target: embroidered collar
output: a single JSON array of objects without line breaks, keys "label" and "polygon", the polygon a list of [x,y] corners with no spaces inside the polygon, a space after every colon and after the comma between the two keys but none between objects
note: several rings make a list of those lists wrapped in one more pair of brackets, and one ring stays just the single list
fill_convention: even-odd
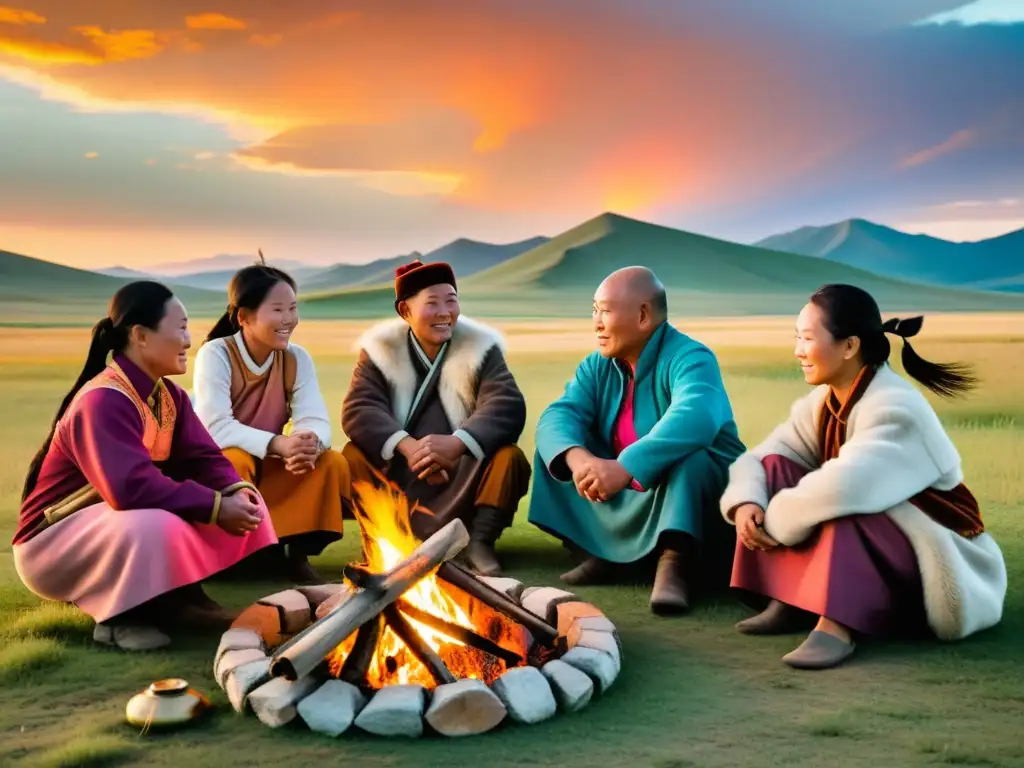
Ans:
[{"label": "embroidered collar", "polygon": [[122,354],[115,354],[112,361],[122,370],[131,385],[140,396],[145,398],[151,409],[158,401],[160,390],[165,386],[162,378],[155,382],[140,368],[133,363],[128,357]]}]

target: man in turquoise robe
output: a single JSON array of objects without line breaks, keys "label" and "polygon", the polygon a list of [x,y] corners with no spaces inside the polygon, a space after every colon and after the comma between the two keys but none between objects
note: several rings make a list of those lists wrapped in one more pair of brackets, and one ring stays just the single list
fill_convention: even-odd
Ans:
[{"label": "man in turquoise robe", "polygon": [[635,563],[656,550],[659,558],[650,608],[658,614],[685,612],[690,607],[691,586],[709,525],[722,525],[717,505],[727,483],[729,465],[744,451],[714,353],[668,324],[665,290],[651,270],[631,266],[609,275],[595,293],[594,323],[599,349],[583,360],[561,398],[544,409],[537,426],[534,482],[528,520],[590,556],[561,578],[569,584],[606,583],[616,576],[616,563]]}]

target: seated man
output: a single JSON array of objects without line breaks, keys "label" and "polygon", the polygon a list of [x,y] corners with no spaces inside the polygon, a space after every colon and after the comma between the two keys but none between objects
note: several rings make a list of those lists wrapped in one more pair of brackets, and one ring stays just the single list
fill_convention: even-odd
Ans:
[{"label": "seated man", "polygon": [[413,262],[397,270],[395,307],[400,317],[371,327],[359,341],[360,353],[342,409],[342,427],[351,440],[342,451],[348,460],[353,482],[374,482],[374,469],[404,491],[411,505],[416,501],[433,514],[412,516],[413,532],[422,539],[457,516],[465,522],[472,539],[465,553],[471,567],[482,574],[497,575],[501,569],[493,548],[503,529],[511,524],[519,502],[529,489],[530,463],[516,444],[525,425],[526,403],[504,360],[502,339],[495,330],[461,316],[455,277],[448,264]]},{"label": "seated man", "polygon": [[694,567],[704,537],[703,520],[714,513],[727,481],[728,466],[744,451],[713,352],[668,325],[665,289],[651,270],[631,266],[612,273],[599,287],[594,298],[594,320],[599,349],[582,361],[564,394],[541,414],[536,433],[538,465],[529,511],[529,521],[590,554],[587,560],[561,577],[569,584],[608,582],[616,570],[612,564],[639,561],[657,548],[660,556],[650,606],[658,614],[685,612],[689,608]]}]

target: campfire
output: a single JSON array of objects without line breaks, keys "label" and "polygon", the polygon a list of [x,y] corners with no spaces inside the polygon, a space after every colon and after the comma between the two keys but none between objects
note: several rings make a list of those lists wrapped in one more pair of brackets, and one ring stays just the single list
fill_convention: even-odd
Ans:
[{"label": "campfire", "polygon": [[352,724],[377,735],[421,735],[425,724],[442,735],[465,735],[490,730],[507,717],[520,722],[537,722],[555,714],[558,708],[572,712],[587,705],[595,692],[607,690],[619,672],[622,652],[614,626],[599,610],[571,593],[548,587],[525,588],[514,579],[478,577],[452,561],[470,540],[464,524],[456,519],[421,542],[412,532],[408,499],[393,486],[356,483],[356,513],[362,536],[364,561],[346,566],[343,583],[288,590],[262,599],[245,611],[222,639],[214,664],[218,683],[224,688],[237,712],[250,706],[262,721],[276,727],[300,717],[311,729],[337,736]]}]

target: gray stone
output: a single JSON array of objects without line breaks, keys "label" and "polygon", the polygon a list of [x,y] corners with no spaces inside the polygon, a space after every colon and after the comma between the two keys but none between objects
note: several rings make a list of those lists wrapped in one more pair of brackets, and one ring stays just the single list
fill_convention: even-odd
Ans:
[{"label": "gray stone", "polygon": [[424,717],[431,727],[444,736],[463,736],[480,734],[490,730],[498,725],[507,714],[506,708],[499,697],[482,680],[466,678],[452,683],[439,685],[434,689],[430,706]]},{"label": "gray stone", "polygon": [[265,652],[265,646],[262,638],[259,633],[252,629],[246,628],[232,628],[223,634],[215,655],[214,664],[216,666],[221,656],[230,651],[252,649],[258,649]]},{"label": "gray stone", "polygon": [[611,632],[591,629],[579,629],[580,624],[576,623],[572,628],[567,638],[567,644],[570,649],[578,647],[589,648],[607,653],[615,661],[616,675],[621,671],[621,650],[615,634]]},{"label": "gray stone", "polygon": [[346,731],[352,724],[355,718],[367,703],[367,699],[356,686],[342,680],[332,679],[327,681],[314,692],[300,701],[297,706],[297,713],[312,731],[335,737]]},{"label": "gray stone", "polygon": [[244,711],[250,693],[270,679],[269,666],[270,668],[270,658],[252,662],[236,667],[227,677],[224,688],[235,711],[240,713]]},{"label": "gray stone", "polygon": [[557,604],[566,602],[581,601],[578,596],[560,589],[552,587],[533,587],[525,589],[520,598],[521,606],[553,626],[557,626]]},{"label": "gray stone", "polygon": [[320,620],[333,611],[336,607],[349,598],[351,594],[348,588],[343,588],[319,604],[315,610],[315,619]]},{"label": "gray stone", "polygon": [[510,717],[518,722],[530,724],[540,722],[554,716],[557,711],[557,703],[547,678],[535,667],[517,667],[505,671],[490,687],[501,700],[507,709]]},{"label": "gray stone", "polygon": [[346,585],[339,583],[324,584],[304,586],[300,586],[296,587],[296,591],[300,592],[314,608],[343,591],[348,592]]},{"label": "gray stone", "polygon": [[524,589],[524,585],[519,581],[515,579],[507,577],[496,577],[478,576],[477,578],[492,588],[504,594],[511,599],[518,601]]},{"label": "gray stone", "polygon": [[560,706],[566,712],[576,712],[585,708],[592,698],[595,689],[594,684],[589,675],[566,662],[559,660],[552,660],[545,664],[541,670],[545,678],[549,681]]},{"label": "gray stone", "polygon": [[423,731],[423,715],[425,706],[426,690],[420,685],[399,684],[387,686],[378,690],[354,720],[356,726],[372,734],[383,736],[396,736],[419,737]]},{"label": "gray stone", "polygon": [[318,679],[308,676],[293,681],[280,677],[273,678],[251,692],[247,700],[260,721],[271,727],[280,727],[292,721],[297,715],[296,705],[304,698],[315,690],[319,683]]},{"label": "gray stone", "polygon": [[215,679],[221,688],[225,688],[228,675],[236,668],[242,665],[268,658],[261,649],[253,648],[229,651],[220,656],[214,668]]},{"label": "gray stone", "polygon": [[576,646],[563,655],[561,660],[588,674],[598,685],[598,693],[604,693],[612,685],[617,676],[617,666],[614,658],[605,652],[582,646]]},{"label": "gray stone", "polygon": [[309,602],[305,596],[295,588],[276,593],[258,600],[258,604],[274,606],[278,608],[281,619],[282,634],[294,634],[306,628],[312,622],[312,610]]}]

